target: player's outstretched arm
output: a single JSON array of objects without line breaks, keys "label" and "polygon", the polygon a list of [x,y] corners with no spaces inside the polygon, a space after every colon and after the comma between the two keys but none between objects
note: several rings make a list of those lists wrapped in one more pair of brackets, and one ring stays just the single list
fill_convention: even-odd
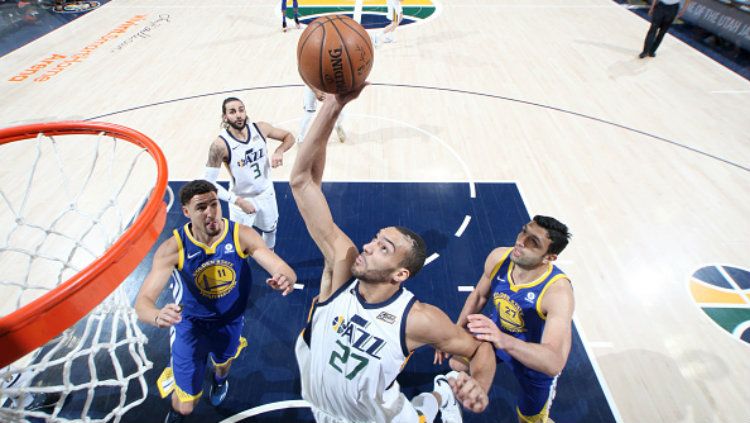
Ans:
[{"label": "player's outstretched arm", "polygon": [[281,292],[285,296],[292,292],[297,279],[296,274],[291,267],[272,250],[268,248],[260,235],[253,229],[243,225],[239,225],[239,235],[240,243],[245,253],[249,255],[265,270],[272,276],[266,280],[267,284],[274,289]]},{"label": "player's outstretched arm", "polygon": [[407,346],[410,351],[428,343],[437,350],[451,354],[470,358],[470,375],[461,376],[460,380],[451,382],[454,393],[463,406],[474,412],[481,412],[488,406],[488,393],[495,373],[496,363],[493,349],[491,344],[474,339],[470,334],[453,323],[447,315],[436,307],[424,303],[416,302],[409,313],[406,330]]},{"label": "player's outstretched arm", "polygon": [[290,178],[290,183],[295,201],[310,235],[324,256],[325,264],[332,273],[332,277],[323,279],[330,281],[330,286],[322,282],[320,300],[324,300],[351,277],[350,267],[358,254],[357,250],[350,238],[340,230],[334,222],[326,199],[322,191],[322,177],[325,166],[327,143],[336,121],[344,106],[359,95],[361,89],[346,95],[329,95],[318,112],[305,140],[301,145]]},{"label": "player's outstretched arm", "polygon": [[283,154],[295,145],[295,136],[290,132],[280,128],[277,128],[266,122],[258,122],[257,124],[264,137],[275,139],[281,141],[281,145],[278,146],[270,158],[271,166],[274,168],[283,165]]},{"label": "player's outstretched arm", "polygon": [[173,303],[168,304],[160,309],[156,307],[156,302],[169,279],[172,272],[179,260],[179,252],[176,239],[171,237],[160,245],[155,254],[150,272],[146,277],[137,295],[134,308],[140,320],[144,322],[161,328],[171,326],[181,321],[181,307]]}]

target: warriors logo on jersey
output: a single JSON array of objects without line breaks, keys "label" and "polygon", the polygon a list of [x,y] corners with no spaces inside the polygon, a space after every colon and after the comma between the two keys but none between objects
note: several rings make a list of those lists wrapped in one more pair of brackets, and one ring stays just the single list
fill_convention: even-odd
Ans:
[{"label": "warriors logo on jersey", "polygon": [[223,297],[231,291],[235,286],[237,282],[235,273],[232,263],[224,260],[209,260],[194,271],[194,281],[201,294],[206,297],[214,299]]},{"label": "warriors logo on jersey", "polygon": [[517,302],[511,299],[506,293],[501,292],[493,294],[493,303],[500,317],[501,323],[504,329],[510,332],[518,333],[526,331],[523,315],[523,311]]}]

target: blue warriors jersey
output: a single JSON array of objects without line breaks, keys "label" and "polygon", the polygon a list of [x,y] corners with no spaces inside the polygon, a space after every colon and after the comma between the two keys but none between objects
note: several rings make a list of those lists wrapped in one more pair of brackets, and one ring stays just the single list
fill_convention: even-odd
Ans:
[{"label": "blue warriors jersey", "polygon": [[215,243],[209,246],[195,239],[189,229],[190,223],[173,231],[178,244],[179,256],[177,268],[174,273],[175,283],[173,287],[175,302],[182,305],[184,317],[211,320],[231,321],[243,314],[246,308],[251,282],[251,272],[247,261],[239,242],[239,225],[224,219],[224,230]]},{"label": "blue warriors jersey", "polygon": [[[492,301],[493,307],[491,318],[503,332],[519,339],[525,342],[540,343],[545,325],[546,316],[542,311],[542,300],[548,288],[561,279],[567,279],[566,275],[556,266],[549,264],[545,273],[534,281],[524,284],[515,284],[512,278],[514,264],[509,258],[513,248],[509,248],[495,266],[491,274],[491,282],[490,301]],[[504,361],[510,361],[510,357],[504,350],[496,350],[497,357]]]}]

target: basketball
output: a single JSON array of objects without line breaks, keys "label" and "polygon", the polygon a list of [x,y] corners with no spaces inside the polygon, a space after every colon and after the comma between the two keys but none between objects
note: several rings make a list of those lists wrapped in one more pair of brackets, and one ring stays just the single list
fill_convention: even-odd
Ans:
[{"label": "basketball", "polygon": [[311,22],[303,32],[299,40],[297,48],[298,70],[305,83],[319,90],[333,94],[340,94],[349,92],[359,87],[364,83],[372,68],[374,56],[373,46],[369,35],[361,25],[349,17],[341,15],[321,17]]}]

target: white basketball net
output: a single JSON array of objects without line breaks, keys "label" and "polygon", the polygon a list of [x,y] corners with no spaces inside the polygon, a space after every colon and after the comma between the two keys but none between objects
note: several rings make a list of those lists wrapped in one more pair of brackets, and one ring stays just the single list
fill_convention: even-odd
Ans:
[{"label": "white basketball net", "polygon": [[[0,146],[0,229],[0,311],[0,315],[7,315],[64,282],[106,251],[124,232],[156,182],[156,165],[144,149],[132,143],[103,135],[70,135],[51,137],[40,134],[35,138]],[[137,325],[137,319],[123,283],[111,295],[84,318],[44,346],[0,371],[0,421],[77,421],[96,422],[119,421],[124,413],[143,402],[148,392],[144,375],[152,366],[143,349],[147,339]]]}]

